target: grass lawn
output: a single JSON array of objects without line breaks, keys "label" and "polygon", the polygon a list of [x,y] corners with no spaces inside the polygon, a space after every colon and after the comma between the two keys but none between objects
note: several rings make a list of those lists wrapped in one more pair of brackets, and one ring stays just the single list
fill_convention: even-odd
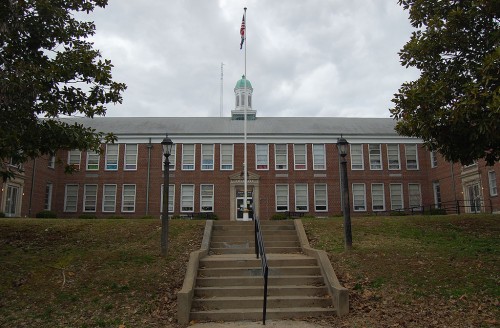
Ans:
[{"label": "grass lawn", "polygon": [[[168,258],[160,258],[160,220],[0,219],[0,327],[180,327],[176,322],[176,293],[181,287],[189,254],[200,247],[204,221],[170,220],[170,244]],[[352,327],[494,327],[499,325],[500,271],[500,215],[464,215],[459,216],[429,216],[352,218],[353,248],[350,252],[344,252],[342,218],[320,219],[304,219],[304,225],[312,246],[327,251],[342,284],[350,290],[351,311],[346,317],[315,320],[328,326]]]}]

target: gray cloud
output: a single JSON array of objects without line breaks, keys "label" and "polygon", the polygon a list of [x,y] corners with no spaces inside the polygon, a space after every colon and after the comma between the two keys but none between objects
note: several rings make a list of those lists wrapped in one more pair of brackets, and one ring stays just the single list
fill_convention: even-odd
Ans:
[{"label": "gray cloud", "polygon": [[389,117],[392,96],[403,82],[416,79],[418,72],[401,67],[397,53],[408,40],[411,32],[406,12],[395,1],[377,0],[326,1],[322,0],[255,1],[134,0],[110,0],[108,7],[90,14],[86,19],[94,20],[97,27],[96,35],[92,39],[105,58],[111,59],[114,65],[113,78],[128,85],[122,105],[108,107],[108,116],[220,116],[220,64],[224,61],[224,115],[228,116],[234,106],[233,93],[234,85],[244,72],[244,51],[239,49],[239,30],[244,6],[248,6],[247,17],[247,75],[254,88],[254,107],[260,116],[316,116]]}]

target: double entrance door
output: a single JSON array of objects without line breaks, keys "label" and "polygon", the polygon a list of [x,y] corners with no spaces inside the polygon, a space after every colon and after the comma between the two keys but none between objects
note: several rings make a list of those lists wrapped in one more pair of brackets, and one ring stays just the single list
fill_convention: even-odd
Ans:
[{"label": "double entrance door", "polygon": [[20,188],[17,186],[11,185],[7,185],[5,204],[4,208],[5,210],[5,215],[8,217],[16,217],[20,216],[18,212],[18,208],[20,193]]},{"label": "double entrance door", "polygon": [[482,204],[481,198],[480,187],[478,183],[474,184],[473,184],[466,186],[467,195],[468,199],[468,205],[466,201],[466,209],[468,209],[468,212],[473,213],[479,213],[481,212]]},{"label": "double entrance door", "polygon": [[[236,194],[236,219],[239,220],[243,220],[243,215],[245,207],[244,204],[244,192],[242,191],[237,191]],[[248,218],[253,220],[254,215],[253,200],[253,192],[249,191],[247,191],[247,209],[249,210],[248,215],[249,213]]]}]

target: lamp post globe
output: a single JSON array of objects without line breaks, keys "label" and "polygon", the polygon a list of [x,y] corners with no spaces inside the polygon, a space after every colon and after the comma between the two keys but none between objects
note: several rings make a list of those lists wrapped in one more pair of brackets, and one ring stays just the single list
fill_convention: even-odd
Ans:
[{"label": "lamp post globe", "polygon": [[166,257],[168,249],[168,232],[169,228],[168,223],[168,215],[169,209],[168,205],[169,193],[169,164],[170,166],[169,157],[171,154],[172,148],[174,144],[167,134],[161,143],[164,157],[164,174],[163,189],[162,208],[163,208],[161,216],[161,256]]}]

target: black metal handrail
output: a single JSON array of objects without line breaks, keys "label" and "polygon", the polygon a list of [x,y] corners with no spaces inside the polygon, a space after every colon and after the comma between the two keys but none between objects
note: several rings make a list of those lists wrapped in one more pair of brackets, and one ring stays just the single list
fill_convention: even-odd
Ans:
[{"label": "black metal handrail", "polygon": [[255,248],[256,257],[261,259],[262,274],[264,278],[264,286],[263,309],[263,325],[265,325],[267,309],[267,298],[268,280],[269,266],[268,268],[267,258],[265,250],[264,243],[262,235],[261,227],[259,218],[256,215],[254,218]]},{"label": "black metal handrail", "polygon": [[395,210],[373,211],[373,215],[381,215],[392,214],[397,215],[398,213],[415,215],[422,214],[420,215],[431,214],[457,214],[468,213],[472,214],[476,213],[486,213],[488,212],[493,213],[495,210],[490,199],[490,205],[485,204],[484,200],[476,200],[472,201],[468,200],[457,200],[453,201],[442,202],[438,205],[432,204],[402,208]]}]

